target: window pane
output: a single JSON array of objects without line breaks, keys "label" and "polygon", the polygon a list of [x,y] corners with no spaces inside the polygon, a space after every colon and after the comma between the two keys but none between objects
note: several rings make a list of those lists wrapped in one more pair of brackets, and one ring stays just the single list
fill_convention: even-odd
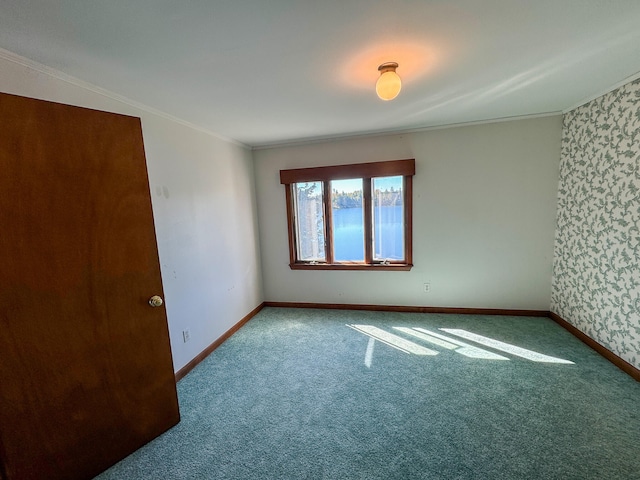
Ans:
[{"label": "window pane", "polygon": [[364,225],[362,191],[362,179],[331,180],[332,205],[333,254],[335,262],[364,262]]},{"label": "window pane", "polygon": [[296,227],[297,251],[297,260],[302,261],[325,261],[325,252],[323,202],[323,182],[306,182],[294,184]]},{"label": "window pane", "polygon": [[404,209],[403,180],[402,176],[374,178],[372,188],[374,215],[373,213],[374,260],[404,260]]}]

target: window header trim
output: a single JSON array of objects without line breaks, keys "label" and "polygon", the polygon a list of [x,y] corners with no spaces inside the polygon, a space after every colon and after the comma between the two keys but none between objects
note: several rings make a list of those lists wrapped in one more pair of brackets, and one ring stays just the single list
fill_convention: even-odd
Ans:
[{"label": "window header trim", "polygon": [[395,176],[411,176],[415,175],[415,159],[398,160],[330,166],[307,168],[280,170],[280,183],[286,185],[303,182],[322,181],[356,178],[365,178]]}]

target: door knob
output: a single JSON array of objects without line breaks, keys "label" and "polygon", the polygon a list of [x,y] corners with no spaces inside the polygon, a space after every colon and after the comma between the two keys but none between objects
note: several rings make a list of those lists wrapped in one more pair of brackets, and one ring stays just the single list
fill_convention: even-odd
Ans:
[{"label": "door knob", "polygon": [[163,305],[163,299],[159,296],[157,295],[153,295],[149,300],[149,305],[153,307],[159,307]]}]

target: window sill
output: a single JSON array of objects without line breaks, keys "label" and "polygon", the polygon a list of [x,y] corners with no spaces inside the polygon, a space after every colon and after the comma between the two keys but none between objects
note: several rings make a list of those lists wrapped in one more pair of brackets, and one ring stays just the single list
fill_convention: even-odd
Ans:
[{"label": "window sill", "polygon": [[409,271],[414,266],[411,264],[331,264],[321,263],[317,264],[303,263],[295,263],[289,265],[292,270],[336,270],[340,271],[345,270],[393,271]]}]

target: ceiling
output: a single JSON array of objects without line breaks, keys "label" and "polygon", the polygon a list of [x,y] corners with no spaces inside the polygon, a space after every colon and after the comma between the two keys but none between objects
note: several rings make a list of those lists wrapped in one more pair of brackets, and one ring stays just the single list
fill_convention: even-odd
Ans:
[{"label": "ceiling", "polygon": [[[563,111],[597,95],[640,72],[640,0],[190,0],[3,0],[0,4],[0,47],[178,118],[213,133],[253,147],[364,134],[390,132]],[[398,61],[404,88],[395,100],[384,103],[373,92],[379,63]]]}]

